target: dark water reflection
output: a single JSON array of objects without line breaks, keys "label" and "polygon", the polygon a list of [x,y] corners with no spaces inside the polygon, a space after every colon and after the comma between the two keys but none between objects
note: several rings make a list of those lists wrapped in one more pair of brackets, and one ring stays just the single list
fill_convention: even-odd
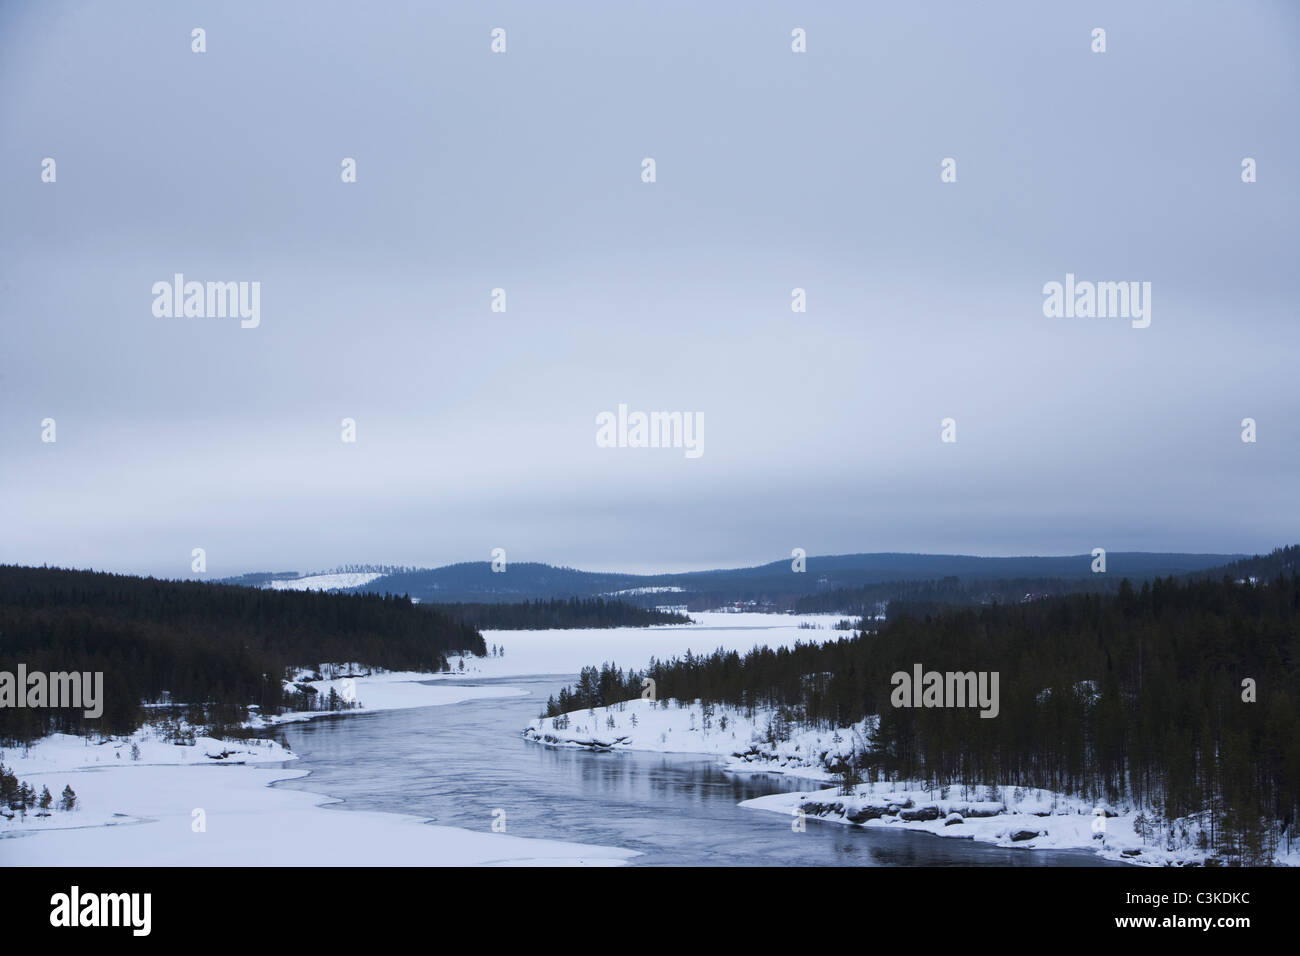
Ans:
[{"label": "dark water reflection", "polygon": [[742,800],[777,792],[814,789],[827,785],[774,775],[744,775],[724,773],[715,758],[628,753],[604,754],[547,748],[523,741],[518,732],[547,698],[574,678],[553,676],[479,681],[527,689],[530,696],[317,720],[283,727],[298,760],[290,766],[311,771],[310,776],[276,785],[342,798],[337,808],[387,811],[421,816],[439,824],[490,832],[494,809],[505,810],[508,833],[641,850],[633,865],[1108,865],[1086,851],[1032,851],[1005,849],[927,834],[859,828],[809,820],[805,833],[792,832],[790,817],[737,807]]}]

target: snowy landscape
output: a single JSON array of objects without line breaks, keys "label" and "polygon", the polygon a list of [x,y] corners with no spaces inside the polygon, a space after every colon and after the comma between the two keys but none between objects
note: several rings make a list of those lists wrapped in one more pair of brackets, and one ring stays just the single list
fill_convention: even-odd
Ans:
[{"label": "snowy landscape", "polygon": [[[0,763],[37,790],[75,791],[76,808],[66,811],[11,813],[0,819],[0,859],[10,864],[135,862],[186,865],[287,862],[328,867],[340,861],[386,863],[613,865],[631,861],[638,851],[418,824],[420,819],[384,813],[331,810],[329,795],[272,787],[271,782],[305,777],[276,735],[278,726],[326,717],[345,721],[390,710],[454,706],[462,702],[529,695],[508,679],[575,672],[594,659],[638,661],[707,647],[743,651],[757,643],[791,648],[797,642],[834,639],[837,615],[777,615],[701,612],[691,626],[486,632],[489,655],[452,658],[448,672],[392,672],[342,662],[299,669],[285,687],[306,684],[345,703],[340,711],[293,711],[265,716],[250,711],[246,739],[218,740],[174,718],[147,724],[131,735],[98,739],[60,734],[0,752]],[[1140,865],[1190,865],[1205,861],[1195,849],[1198,820],[1178,820],[1176,842],[1130,802],[1093,801],[1033,788],[925,784],[920,781],[844,780],[845,760],[869,751],[877,721],[870,717],[851,726],[820,730],[783,726],[781,712],[666,699],[631,698],[615,704],[531,720],[520,732],[532,745],[608,754],[710,755],[730,774],[777,774],[807,782],[805,788],[741,801],[741,809],[778,814],[797,825],[840,825],[908,831],[1023,850],[1086,850],[1106,859]],[[1277,856],[1278,865],[1300,864],[1294,852]],[[329,831],[328,842],[312,837]]]},{"label": "snowy landscape", "polygon": [[[343,711],[293,711],[268,717],[250,713],[248,728],[269,736],[215,741],[184,725],[147,725],[130,736],[103,739],[58,735],[0,752],[0,762],[30,785],[57,793],[69,785],[77,795],[77,809],[40,816],[35,812],[0,819],[0,864],[31,865],[133,863],[167,865],[431,865],[511,864],[616,865],[635,857],[635,851],[419,825],[422,821],[383,813],[331,812],[328,797],[270,787],[271,782],[306,775],[278,765],[297,758],[273,737],[276,726],[328,716],[340,719],[397,709],[448,706],[466,701],[526,695],[522,688],[473,681],[543,673],[573,673],[590,659],[613,651],[630,661],[704,646],[746,649],[757,642],[776,644],[809,639],[802,622],[829,627],[835,618],[702,613],[698,625],[659,628],[488,632],[489,643],[507,649],[503,656],[465,657],[466,669],[447,672],[389,672],[338,663],[300,669],[293,680],[309,683],[323,697],[332,691],[350,705]],[[205,830],[194,831],[197,810],[203,811]]]},{"label": "snowy landscape", "polygon": [[[47,717],[54,732],[32,732],[41,710],[6,710],[12,733],[0,756],[7,807],[0,807],[0,862],[19,864],[131,861],[166,864],[296,863],[331,866],[343,839],[350,859],[393,864],[620,864],[658,848],[631,831],[564,825],[546,813],[547,773],[579,771],[581,798],[598,806],[602,776],[644,771],[631,755],[653,755],[708,775],[699,758],[733,778],[775,782],[734,795],[730,822],[786,818],[795,833],[814,825],[870,835],[883,831],[1029,854],[1080,854],[1115,863],[1148,866],[1220,866],[1226,858],[1293,867],[1300,862],[1286,829],[1249,804],[1234,814],[1185,802],[1182,813],[1159,785],[1140,799],[1104,763],[1117,720],[1134,701],[1095,656],[1068,671],[1111,676],[1063,679],[1060,668],[1006,683],[1004,701],[942,700],[942,675],[916,664],[890,677],[888,661],[940,655],[979,626],[992,641],[1038,627],[1042,644],[1071,654],[1087,648],[1065,626],[1044,626],[1054,607],[1096,610],[1087,594],[915,618],[872,611],[854,620],[841,613],[760,613],[729,606],[649,625],[476,630],[452,616],[392,595],[310,594],[272,587],[211,591],[174,584],[170,600],[205,602],[226,626],[197,621],[170,653],[204,653],[205,641],[231,641],[224,628],[253,628],[231,648],[242,658],[253,641],[302,641],[308,627],[285,634],[268,621],[284,615],[313,615],[322,642],[344,627],[348,646],[372,660],[427,661],[432,641],[444,647],[431,668],[385,667],[356,658],[285,667],[278,682],[245,669],[252,702],[235,708],[219,699],[195,706],[162,683],[135,707],[104,714],[135,729],[117,733],[63,710]],[[458,762],[500,761],[529,776],[487,786],[501,806],[482,806],[480,792],[427,784],[442,800],[407,802],[374,790],[344,802],[333,791],[363,770],[315,780],[285,736],[295,726],[329,720],[342,738],[368,739],[369,717],[485,706],[482,724],[453,731],[459,720],[399,725],[403,751],[371,738],[392,760],[417,762],[445,749]],[[1239,632],[1260,606],[1272,607],[1276,629],[1288,602],[1262,604],[1287,583],[1265,584],[1253,574],[1141,590],[1120,584],[1106,626],[1075,613],[1076,629],[1116,631],[1114,651],[1153,672],[1173,666],[1123,640],[1139,602],[1161,601],[1166,631],[1181,633],[1214,593]],[[71,594],[119,608],[123,587],[153,614],[159,584],[48,569],[9,569],[11,594]],[[1074,789],[962,775],[952,770],[969,750],[989,756],[1017,746]],[[597,613],[616,620],[648,612],[598,601],[514,605],[512,621],[545,614],[580,622]],[[577,763],[528,763],[510,744],[526,749],[580,755]],[[144,657],[142,672],[176,680],[173,657]],[[830,718],[873,701],[888,705],[845,725]],[[1201,755],[1205,775],[1232,771],[1227,757]],[[1286,548],[1242,566],[1293,561],[1300,548]],[[921,739],[931,740],[933,766],[917,762]],[[57,638],[81,642],[80,617]],[[905,694],[883,690],[900,680],[916,686]],[[1041,725],[1065,728],[1035,743]],[[69,573],[85,591],[61,591]],[[485,613],[472,605],[447,605],[458,613]],[[1157,706],[1143,722],[1168,718]],[[526,832],[506,831],[510,814]],[[985,685],[970,671],[970,691]],[[311,840],[323,826],[332,839]]]},{"label": "snowy landscape", "polygon": [[[239,933],[261,944],[375,945],[377,933],[553,912],[625,922],[664,910],[789,895],[801,925],[839,916],[843,897],[859,932],[936,924],[1027,945],[1154,907],[1154,889],[1274,890],[1300,868],[1300,188],[1300,1],[892,3],[265,2],[3,0],[0,24],[0,867],[15,868],[0,929],[16,952],[29,929],[126,928],[79,921],[80,886],[97,918],[120,890],[154,900],[159,938]],[[478,867],[620,867],[616,882],[587,891]],[[470,867],[449,906],[413,867]],[[1181,901],[1198,918],[1255,916]]]}]

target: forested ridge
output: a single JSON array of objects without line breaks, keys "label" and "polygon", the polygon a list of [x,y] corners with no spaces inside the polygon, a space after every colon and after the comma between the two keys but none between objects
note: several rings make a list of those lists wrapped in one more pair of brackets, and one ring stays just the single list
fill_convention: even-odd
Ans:
[{"label": "forested ridge", "polygon": [[1300,571],[1300,544],[1277,548],[1265,556],[1257,555],[1232,562],[1216,569],[1190,573],[1188,577],[1208,577],[1217,578],[1226,576],[1238,580],[1254,577],[1258,580],[1265,580]]},{"label": "forested ridge", "polygon": [[597,598],[556,599],[513,603],[440,603],[419,605],[435,610],[476,629],[499,630],[633,627],[668,624],[690,624],[690,618],[683,614],[639,607],[620,601]]},{"label": "forested ridge", "polygon": [[[839,612],[873,616],[886,606],[889,616],[934,612],[951,605],[1009,604],[1051,596],[1079,593],[1115,594],[1124,576],[1091,573],[1081,576],[1021,576],[947,575],[941,578],[906,580],[886,580],[855,587],[839,587],[798,598],[792,606],[797,613]],[[1211,568],[1185,572],[1177,577],[1216,580],[1225,577],[1241,580],[1251,577],[1268,579],[1300,569],[1300,544],[1276,549],[1267,555],[1245,558]]]},{"label": "forested ridge", "polygon": [[155,701],[165,696],[195,707],[206,722],[235,725],[246,718],[250,704],[271,715],[288,703],[283,681],[295,667],[314,667],[324,662],[350,662],[390,669],[440,670],[451,652],[487,653],[485,643],[474,628],[413,604],[407,597],[282,591],[51,568],[0,566],[0,670],[14,673],[21,662],[29,671],[101,671],[104,675],[104,711],[100,719],[86,719],[80,710],[47,708],[0,708],[0,741],[24,741],[51,733],[128,733],[142,721],[141,701]]},{"label": "forested ridge", "polygon": [[855,588],[839,588],[800,598],[793,605],[797,613],[840,613],[874,616],[884,607],[890,616],[930,609],[936,611],[946,606],[961,605],[1009,604],[1050,596],[1079,593],[1116,593],[1119,581],[1103,574],[1088,578],[963,578],[948,576],[941,579],[878,583]]},{"label": "forested ridge", "polygon": [[[648,575],[585,571],[533,562],[512,562],[506,567],[487,561],[463,562],[438,568],[394,570],[354,590],[407,594],[425,603],[511,603],[536,599],[613,597],[646,608],[670,602],[701,612],[738,602],[769,610],[792,610],[802,598],[817,597],[839,589],[873,588],[885,599],[895,596],[888,583],[933,582],[953,575],[964,580],[1052,579],[1095,582],[1069,590],[1091,590],[1105,577],[1092,574],[1092,555],[997,557],[903,553],[866,553],[862,554],[807,556],[803,573],[795,573],[790,557],[753,567]],[[1112,551],[1107,555],[1111,578],[1147,579],[1219,567],[1244,555],[1124,552]],[[243,576],[238,583],[262,583],[278,578],[294,578],[296,573],[261,573]],[[800,610],[848,611],[849,607],[819,605]],[[379,566],[360,566],[374,571]]]},{"label": "forested ridge", "polygon": [[[880,723],[866,751],[856,756],[861,772],[882,779],[916,779],[940,786],[953,783],[1038,787],[1099,800],[1131,799],[1168,825],[1192,814],[1205,813],[1209,851],[1236,846],[1239,858],[1265,858],[1295,823],[1300,797],[1300,575],[1293,573],[1253,584],[1233,580],[1157,579],[1136,589],[1125,579],[1114,595],[1080,594],[891,619],[874,630],[819,646],[810,644],[651,662],[646,670],[627,673],[612,665],[584,670],[581,681],[548,704],[547,716],[639,696],[646,676],[656,681],[657,696],[776,711],[777,738],[798,726],[844,727],[878,713]],[[999,673],[1001,706],[997,718],[985,719],[974,708],[897,708],[891,705],[892,675],[920,663],[926,671]],[[1247,701],[1246,679],[1254,682],[1254,702]]]}]

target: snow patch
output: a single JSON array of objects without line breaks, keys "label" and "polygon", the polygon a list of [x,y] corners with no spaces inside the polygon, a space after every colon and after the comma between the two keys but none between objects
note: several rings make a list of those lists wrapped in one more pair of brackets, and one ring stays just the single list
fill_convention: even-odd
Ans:
[{"label": "snow patch", "polygon": [[329,591],[360,587],[384,576],[383,572],[338,572],[332,573],[308,575],[294,579],[272,579],[263,585],[264,589],[302,591],[314,590]]}]

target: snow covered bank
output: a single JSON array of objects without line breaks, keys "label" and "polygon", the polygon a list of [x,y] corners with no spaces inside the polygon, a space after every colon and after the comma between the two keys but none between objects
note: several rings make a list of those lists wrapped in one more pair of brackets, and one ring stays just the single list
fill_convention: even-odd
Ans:
[{"label": "snow covered bank", "polygon": [[[143,765],[72,773],[73,785],[86,808],[60,816],[81,817],[80,828],[0,835],[0,863],[5,865],[64,866],[145,865],[178,866],[319,866],[340,869],[373,865],[619,865],[636,854],[632,851],[491,833],[485,817],[483,832],[426,824],[418,817],[367,811],[333,811],[326,808],[330,800],[318,794],[270,787],[272,781],[306,775],[304,771],[242,767]],[[38,787],[43,775],[28,775]]]},{"label": "snow covered bank", "polygon": [[[1158,815],[1123,801],[1117,806],[1035,788],[947,786],[935,789],[915,780],[859,784],[847,795],[839,787],[808,792],[775,794],[741,802],[741,806],[853,825],[925,831],[940,837],[971,839],[1000,846],[1033,849],[1090,849],[1106,859],[1153,866],[1223,865],[1197,848],[1202,829],[1209,823],[1204,814],[1177,819],[1171,826],[1158,821]],[[1282,866],[1300,866],[1300,846],[1288,853],[1280,848],[1273,862]]]},{"label": "snow covered bank", "polygon": [[[201,736],[181,745],[165,740],[161,725],[147,725],[129,737],[100,740],[56,734],[24,748],[10,748],[0,753],[0,761],[39,792],[46,785],[57,796],[66,785],[75,790],[77,808],[39,817],[33,811],[0,821],[0,865],[161,865],[165,866],[304,865],[341,868],[369,865],[620,865],[637,853],[623,849],[517,837],[490,831],[491,819],[485,816],[483,832],[426,824],[418,817],[376,812],[339,812],[326,809],[333,799],[309,792],[270,788],[273,781],[303,777],[308,772],[265,766],[297,758],[273,740],[223,741]],[[342,714],[438,705],[491,696],[515,696],[526,693],[518,688],[422,685],[428,674],[378,673],[351,678],[337,676],[312,683],[327,693],[331,685],[343,693],[346,679],[360,707]],[[305,720],[330,712],[313,711],[253,720],[263,727],[289,720]]]},{"label": "snow covered bank", "polygon": [[799,793],[775,794],[742,802],[740,806],[780,813],[790,817],[803,816],[852,825],[924,831],[940,837],[971,839],[1000,846],[1033,849],[1092,849],[1105,858],[1160,866],[1203,862],[1203,856],[1190,851],[1166,851],[1144,842],[1134,830],[1135,813],[1130,806],[1118,809],[1039,789],[969,787],[956,786],[931,789],[914,782],[860,784],[847,796],[838,788]]},{"label": "snow covered bank", "polygon": [[[114,825],[126,822],[140,822],[135,812],[123,812],[131,802],[100,801],[86,791],[100,793],[106,771],[122,770],[139,771],[147,767],[164,766],[194,768],[218,765],[276,764],[297,758],[277,741],[260,739],[227,741],[196,735],[191,743],[176,743],[163,739],[161,728],[148,724],[129,736],[100,739],[55,733],[26,747],[10,748],[0,752],[0,761],[21,780],[36,787],[47,786],[53,795],[61,793],[63,786],[71,786],[77,798],[76,809],[43,817],[30,810],[25,814],[8,809],[9,816],[0,816],[0,836]],[[138,772],[121,778],[137,784],[142,778]],[[8,855],[0,850],[0,860]]]},{"label": "snow covered bank", "polygon": [[767,711],[748,712],[719,705],[686,704],[675,700],[652,701],[636,699],[592,710],[573,711],[561,717],[533,719],[522,733],[528,739],[545,745],[603,750],[633,750],[666,753],[704,753],[725,758],[729,770],[789,773],[813,779],[830,779],[841,756],[852,752],[855,741],[859,751],[865,748],[865,725],[834,732],[802,731],[785,740],[774,739],[782,730]]},{"label": "snow covered bank", "polygon": [[[316,689],[318,698],[327,699],[331,691],[350,706],[340,711],[297,711],[264,717],[255,716],[249,724],[256,728],[305,720],[331,713],[355,713],[443,705],[487,698],[522,696],[528,693],[523,689],[499,686],[452,685],[445,682],[423,683],[444,675],[427,672],[390,672],[353,665],[324,664],[314,670],[301,670],[293,682],[286,682],[286,690],[292,690],[295,683],[304,683]],[[320,680],[308,679],[319,674]]]},{"label": "snow covered bank", "polygon": [[[923,831],[942,837],[971,839],[1000,846],[1033,849],[1090,849],[1105,858],[1146,865],[1205,865],[1207,854],[1196,849],[1203,820],[1187,817],[1174,822],[1174,849],[1170,848],[1169,827],[1153,822],[1154,814],[1126,803],[1113,806],[1034,788],[952,786],[933,789],[917,781],[861,783],[847,796],[838,787],[770,795],[742,802],[743,807],[858,826]],[[800,730],[784,726],[778,713],[668,700],[656,702],[638,699],[590,710],[574,711],[558,717],[533,719],[523,731],[524,738],[548,746],[610,751],[634,750],[667,753],[697,753],[717,756],[731,772],[772,772],[825,781],[835,780],[847,757],[865,752],[877,719],[873,716],[851,727],[828,730]],[[1288,855],[1279,852],[1276,864],[1300,865],[1299,845]]]}]

